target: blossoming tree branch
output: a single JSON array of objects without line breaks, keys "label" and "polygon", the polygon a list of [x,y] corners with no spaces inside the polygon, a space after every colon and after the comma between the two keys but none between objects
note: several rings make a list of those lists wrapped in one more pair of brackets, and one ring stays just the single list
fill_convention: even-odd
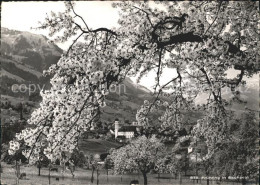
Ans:
[{"label": "blossoming tree branch", "polygon": [[[208,153],[204,158],[209,158],[214,152],[216,143],[228,138],[226,132],[226,124],[231,114],[225,109],[230,102],[222,97],[223,88],[230,88],[236,96],[235,88],[245,84],[244,77],[251,77],[258,72],[259,51],[257,50],[258,38],[258,29],[259,19],[257,9],[257,3],[251,1],[232,2],[223,1],[184,2],[157,2],[119,2],[113,3],[113,7],[118,9],[120,17],[118,21],[119,26],[115,28],[108,28],[102,27],[94,29],[88,25],[88,21],[78,14],[75,9],[76,5],[72,2],[65,2],[66,10],[58,13],[51,12],[41,24],[39,29],[49,29],[49,35],[56,42],[65,42],[74,37],[74,39],[68,50],[61,57],[58,63],[50,67],[44,74],[54,75],[51,81],[52,89],[41,92],[42,100],[39,107],[32,114],[28,122],[32,126],[17,134],[15,139],[10,142],[9,154],[14,154],[17,150],[22,149],[25,156],[33,163],[38,160],[41,151],[52,161],[61,158],[61,151],[71,153],[77,146],[78,140],[82,133],[89,130],[92,124],[99,119],[100,109],[105,106],[105,100],[109,87],[113,84],[122,82],[126,76],[136,76],[140,79],[151,71],[156,71],[154,91],[154,102],[145,101],[143,106],[137,111],[136,118],[141,125],[149,125],[149,113],[163,107],[164,112],[158,121],[163,126],[181,130],[183,116],[180,110],[195,109],[202,109],[205,114],[203,118],[198,120],[192,132],[194,140],[202,136],[206,139]],[[166,68],[174,69],[177,73],[170,77],[168,83],[162,83],[160,79]],[[202,93],[207,93],[207,103],[200,107],[194,103],[194,99]],[[227,78],[226,71],[230,69],[236,70],[238,74],[234,79]],[[164,90],[170,90],[166,92],[170,100],[166,102],[160,97],[166,94]]]}]

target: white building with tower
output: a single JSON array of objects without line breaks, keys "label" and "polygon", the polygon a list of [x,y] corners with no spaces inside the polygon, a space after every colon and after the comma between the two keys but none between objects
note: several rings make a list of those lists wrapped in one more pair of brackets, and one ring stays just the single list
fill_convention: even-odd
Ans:
[{"label": "white building with tower", "polygon": [[112,130],[109,131],[116,136],[115,137],[115,138],[122,137],[126,137],[124,138],[129,139],[135,136],[135,133],[139,132],[141,129],[141,127],[135,123],[136,124],[130,125],[126,125],[120,124],[120,123],[118,119],[115,119],[115,127],[114,131]]}]

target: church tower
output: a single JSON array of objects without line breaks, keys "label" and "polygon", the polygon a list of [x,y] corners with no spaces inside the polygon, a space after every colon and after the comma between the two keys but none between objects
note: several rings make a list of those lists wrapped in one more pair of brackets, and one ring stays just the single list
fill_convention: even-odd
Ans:
[{"label": "church tower", "polygon": [[116,117],[115,122],[115,137],[116,139],[118,135],[119,125],[119,121]]}]

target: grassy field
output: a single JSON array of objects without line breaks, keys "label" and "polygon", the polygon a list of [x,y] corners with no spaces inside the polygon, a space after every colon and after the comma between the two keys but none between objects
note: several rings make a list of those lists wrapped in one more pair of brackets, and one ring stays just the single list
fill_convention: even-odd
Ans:
[{"label": "grassy field", "polygon": [[[91,183],[91,171],[85,169],[77,168],[75,172],[75,177],[73,178],[69,171],[66,171],[63,176],[63,178],[59,168],[59,172],[51,172],[50,184],[57,185],[62,184],[67,185],[71,184],[72,185],[82,184],[87,185],[94,185],[98,184],[103,185],[123,185],[130,184],[130,181],[135,179],[139,181],[140,185],[144,183],[141,175],[135,174],[113,175],[109,170],[108,176],[105,170],[101,171],[99,177],[99,181],[97,184],[96,171],[94,177],[94,181],[95,182]],[[47,168],[42,168],[41,172],[41,176],[38,176],[38,170],[36,167],[32,166],[29,167],[21,166],[21,173],[26,173],[26,179],[20,179],[18,184],[25,185],[45,185],[49,184],[49,177],[48,179],[49,172]],[[153,185],[179,185],[180,183],[179,179],[174,179],[174,177],[168,174],[161,174],[159,180],[157,174],[148,174],[148,184]],[[2,164],[3,168],[3,172],[1,175],[1,184],[5,184],[9,185],[12,184],[16,184],[15,171],[10,165]],[[181,185],[206,185],[206,181],[201,181],[197,182],[188,178],[190,177],[183,177]],[[242,184],[237,182],[226,182],[210,181],[210,185],[237,185]],[[257,183],[247,183],[254,185]]]},{"label": "grassy field", "polygon": [[80,150],[84,152],[85,153],[91,153],[95,154],[97,153],[99,154],[108,152],[111,148],[116,148],[122,145],[120,144],[115,142],[105,141],[107,140],[95,139],[82,139],[81,141],[80,139],[79,146]]}]

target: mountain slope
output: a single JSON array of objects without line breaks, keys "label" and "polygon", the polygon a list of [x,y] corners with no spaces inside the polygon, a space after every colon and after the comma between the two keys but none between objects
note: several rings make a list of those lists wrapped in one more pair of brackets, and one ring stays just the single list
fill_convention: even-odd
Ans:
[{"label": "mountain slope", "polygon": [[30,85],[34,85],[38,87],[48,86],[49,78],[43,77],[42,74],[43,70],[47,69],[51,64],[57,63],[63,51],[54,44],[48,44],[48,40],[45,36],[10,29],[1,27],[1,53],[0,57],[1,67],[1,84],[0,88],[1,100],[1,124],[7,124],[20,119],[22,111],[22,116],[25,120],[29,118],[31,112],[37,107],[39,102],[41,99],[39,95],[40,88],[37,88],[36,92],[29,93],[29,89]]},{"label": "mountain slope", "polygon": [[4,55],[12,56],[12,58],[23,63],[23,64],[27,64],[33,67],[39,71],[42,72],[43,69],[47,69],[51,64],[56,63],[63,51],[56,45],[48,42],[48,40],[45,36],[41,35],[34,34],[27,32],[23,32],[14,30],[10,30],[6,28],[1,28],[1,50]]},{"label": "mountain slope", "polygon": [[[245,111],[245,108],[248,108],[258,112],[259,108],[259,77],[256,73],[256,75],[252,75],[254,76],[250,78],[246,78],[245,76],[244,80],[246,81],[246,85],[244,86],[240,86],[235,90],[240,92],[239,97],[242,102],[237,101],[233,101],[232,106],[227,107],[227,109],[230,109],[234,111],[241,112]],[[234,94],[232,93],[230,88],[226,88],[222,90],[222,97],[227,100],[232,100],[232,99],[234,96]],[[195,100],[196,104],[204,104],[207,102],[207,98],[204,98],[208,96],[208,95],[204,93],[201,93]]]},{"label": "mountain slope", "polygon": [[[31,101],[35,102],[35,108],[41,99],[39,95],[40,88],[34,94],[29,94],[28,90],[25,92],[14,92],[12,88],[14,84],[19,86],[23,84],[28,88],[31,83],[32,84],[40,85],[38,87],[49,87],[49,79],[42,76],[42,72],[52,64],[57,63],[63,51],[55,44],[50,44],[45,36],[22,31],[12,30],[5,28],[1,28],[1,54],[0,58],[1,66],[1,86],[0,91],[5,99],[4,101],[15,103],[14,99],[19,99],[24,102]],[[134,121],[137,109],[142,105],[145,99],[151,99],[150,91],[144,87],[136,84],[129,78],[126,78],[122,84],[110,89],[111,92],[107,98],[107,104],[108,106],[103,109],[101,117],[102,121],[109,122],[113,122],[115,118],[119,118],[121,120],[127,120]]]},{"label": "mountain slope", "polygon": [[103,121],[113,122],[115,118],[117,118],[121,121],[129,120],[130,122],[135,121],[135,116],[137,111],[143,103],[145,99],[151,99],[152,97],[151,92],[144,87],[139,85],[136,85],[131,79],[127,77],[124,81],[124,82],[115,87],[111,88],[110,89],[110,93],[107,97],[106,103],[107,105],[106,107],[102,109],[102,113],[101,117]]}]

